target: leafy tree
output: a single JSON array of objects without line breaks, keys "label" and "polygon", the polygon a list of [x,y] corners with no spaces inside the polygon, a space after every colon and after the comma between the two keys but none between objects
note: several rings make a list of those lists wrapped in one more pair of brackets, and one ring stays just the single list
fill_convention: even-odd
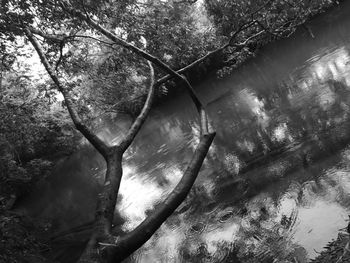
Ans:
[{"label": "leafy tree", "polygon": [[[206,9],[216,30],[205,30],[204,25],[196,22],[194,14],[198,7],[191,1],[104,1],[76,1],[4,0],[1,5],[0,26],[0,37],[7,43],[30,43],[34,49],[51,80],[45,84],[51,93],[56,89],[63,95],[63,102],[76,128],[106,160],[107,168],[103,188],[98,199],[93,233],[79,262],[120,262],[144,244],[185,199],[194,182],[215,135],[209,127],[207,113],[192,85],[208,72],[226,67],[219,73],[224,73],[254,53],[259,46],[267,42],[290,34],[298,24],[303,23],[308,16],[318,11],[317,7],[305,2],[265,1],[206,1]],[[165,87],[181,86],[187,90],[198,112],[201,132],[198,144],[191,161],[178,184],[166,199],[136,228],[123,236],[117,236],[113,228],[113,220],[122,173],[122,164],[123,154],[129,147],[148,116],[155,96]],[[120,141],[111,145],[100,138],[91,123],[92,118],[107,110],[119,111],[126,110],[134,119],[132,125]],[[140,106],[130,110],[130,104],[125,106],[125,101],[138,100]],[[286,4],[295,5],[290,12],[279,12]],[[309,9],[301,17],[296,15],[306,4]],[[12,54],[7,45],[2,45],[4,53]],[[324,1],[320,6],[325,6]]]}]

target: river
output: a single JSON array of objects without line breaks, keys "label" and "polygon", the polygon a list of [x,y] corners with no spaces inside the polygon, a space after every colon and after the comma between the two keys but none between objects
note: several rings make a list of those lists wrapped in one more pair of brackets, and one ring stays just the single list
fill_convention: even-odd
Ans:
[{"label": "river", "polygon": [[[347,225],[350,203],[350,95],[350,2],[345,1],[341,6],[317,17],[290,37],[264,47],[256,57],[248,61],[223,79],[209,78],[196,88],[201,98],[207,105],[212,126],[216,129],[217,135],[194,187],[188,198],[147,243],[127,261],[136,262],[306,262],[316,256],[328,242],[337,237],[339,230]],[[142,221],[171,190],[180,178],[198,140],[199,126],[196,112],[187,94],[180,94],[153,109],[151,115],[125,156],[124,165],[124,174],[119,195],[115,223],[120,232],[129,231]],[[55,249],[49,256],[65,262],[74,261],[89,233],[97,196],[105,167],[102,158],[84,142],[81,150],[59,163],[50,179],[39,184],[34,192],[20,202],[16,209],[24,212],[47,224],[54,236],[59,233],[54,242]],[[128,116],[120,115],[116,120],[102,120],[100,136],[111,143],[121,138],[130,122]]]}]

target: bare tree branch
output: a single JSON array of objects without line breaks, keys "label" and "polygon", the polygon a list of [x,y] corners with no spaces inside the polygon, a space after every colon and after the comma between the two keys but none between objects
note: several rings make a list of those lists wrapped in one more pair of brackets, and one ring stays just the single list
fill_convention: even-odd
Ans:
[{"label": "bare tree branch", "polygon": [[124,151],[128,148],[134,139],[141,127],[145,121],[151,108],[154,97],[155,89],[155,87],[154,70],[152,65],[151,62],[147,61],[150,68],[150,85],[148,94],[142,110],[130,128],[127,134],[123,140],[121,141],[120,146]]},{"label": "bare tree branch", "polygon": [[278,37],[280,36],[276,34],[267,28],[267,26],[265,26],[262,22],[258,21],[257,20],[258,25],[267,32],[273,36]]},{"label": "bare tree branch", "polygon": [[61,83],[57,75],[49,63],[40,45],[37,40],[33,35],[30,29],[26,28],[24,30],[27,37],[35,49],[39,56],[41,61],[49,75],[56,85],[63,96],[65,100],[67,108],[72,119],[76,127],[87,139],[101,154],[105,158],[107,158],[109,151],[109,147],[95,134],[83,123],[80,117],[75,109],[74,104],[71,97],[69,93]]},{"label": "bare tree branch", "polygon": [[234,46],[238,48],[242,48],[246,46],[248,43],[248,42],[257,37],[261,35],[266,31],[264,30],[262,30],[257,33],[251,36],[244,41],[233,45]]},{"label": "bare tree branch", "polygon": [[226,43],[226,47],[232,45],[233,41],[236,39],[237,35],[243,31],[243,30],[247,29],[253,25],[257,22],[256,20],[252,20],[242,24],[231,36],[227,44]]},{"label": "bare tree branch", "polygon": [[251,13],[250,13],[248,17],[252,17],[257,13],[259,12],[268,5],[274,1],[275,0],[270,0],[268,1],[261,6],[256,9],[256,10]]},{"label": "bare tree branch", "polygon": [[91,39],[109,46],[111,46],[115,43],[107,42],[102,40],[91,36],[86,35],[72,34],[74,35],[60,34],[49,34],[42,31],[33,27],[29,27],[31,28],[27,28],[34,34],[40,36],[45,39],[48,40],[50,40],[54,42],[60,43],[63,41],[65,42],[69,40],[69,39],[82,38],[86,38]]},{"label": "bare tree branch", "polygon": [[56,63],[55,70],[56,71],[57,71],[60,64],[63,58],[63,50],[65,43],[65,42],[63,39],[60,43],[60,54],[59,58]]}]

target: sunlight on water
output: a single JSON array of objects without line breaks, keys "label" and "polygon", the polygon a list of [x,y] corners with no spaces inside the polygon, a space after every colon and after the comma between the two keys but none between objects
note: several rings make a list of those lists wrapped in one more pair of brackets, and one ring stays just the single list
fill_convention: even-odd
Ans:
[{"label": "sunlight on water", "polygon": [[163,193],[162,189],[151,181],[142,179],[141,176],[136,174],[131,167],[127,166],[123,166],[123,179],[121,183],[120,193],[121,197],[117,205],[117,209],[121,211],[121,215],[126,219],[126,223],[123,226],[125,230],[131,230],[134,228],[146,218],[146,210],[153,208],[155,203],[160,199]]},{"label": "sunlight on water", "polygon": [[[160,236],[156,240],[152,239],[145,244],[143,248],[145,252],[140,254],[139,259],[138,257],[138,262],[153,263],[156,259],[160,259],[166,262],[179,262],[179,257],[177,249],[181,246],[181,242],[183,241],[183,234],[180,228],[174,229],[166,226],[162,226],[159,232]],[[154,247],[158,248],[155,251]]]},{"label": "sunlight on water", "polygon": [[339,229],[346,227],[347,212],[344,208],[336,204],[326,200],[318,200],[306,207],[298,207],[298,221],[296,227],[296,231],[294,235],[294,241],[305,248],[310,258],[317,256],[317,252],[320,252],[323,248],[331,239],[336,239]]},{"label": "sunlight on water", "polygon": [[131,166],[124,165],[123,170],[123,177],[119,193],[120,195],[119,201],[117,205],[118,210],[126,221],[123,226],[124,231],[129,231],[133,229],[147,217],[146,213],[154,208],[154,206],[166,197],[178,182],[181,177],[181,171],[173,167],[170,169],[166,169],[166,172],[164,176],[167,181],[166,187],[161,186],[147,176],[136,172]]}]

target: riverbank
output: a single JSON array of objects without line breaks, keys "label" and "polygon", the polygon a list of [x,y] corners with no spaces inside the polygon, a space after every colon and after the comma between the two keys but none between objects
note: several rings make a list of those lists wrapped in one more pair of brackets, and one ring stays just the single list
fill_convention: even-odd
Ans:
[{"label": "riverbank", "polygon": [[[294,37],[295,34],[300,34],[301,32],[305,32],[309,38],[317,38],[313,31],[312,22],[325,15],[341,10],[341,5],[347,1],[345,0],[331,0],[321,4],[320,8],[309,13],[307,12],[300,14],[299,21],[293,27],[291,31],[293,32],[287,36],[271,38],[267,31],[263,38],[253,38],[246,47],[250,50],[249,55],[245,54],[247,49],[242,49],[234,54],[238,59],[232,59],[232,54],[224,50],[214,56],[208,56],[204,63],[201,63],[187,71],[185,75],[200,94],[200,85],[206,82],[219,81],[224,78],[233,73],[234,74],[235,70],[243,66],[252,59],[257,56],[274,43]],[[165,104],[170,100],[176,99],[178,95],[183,94],[186,90],[181,83],[175,82],[175,84],[167,85],[165,86],[166,92],[164,93],[160,92],[154,103],[157,105],[160,104]],[[226,63],[227,59],[231,61],[229,64]],[[220,71],[223,71],[227,73],[221,73]]]}]

